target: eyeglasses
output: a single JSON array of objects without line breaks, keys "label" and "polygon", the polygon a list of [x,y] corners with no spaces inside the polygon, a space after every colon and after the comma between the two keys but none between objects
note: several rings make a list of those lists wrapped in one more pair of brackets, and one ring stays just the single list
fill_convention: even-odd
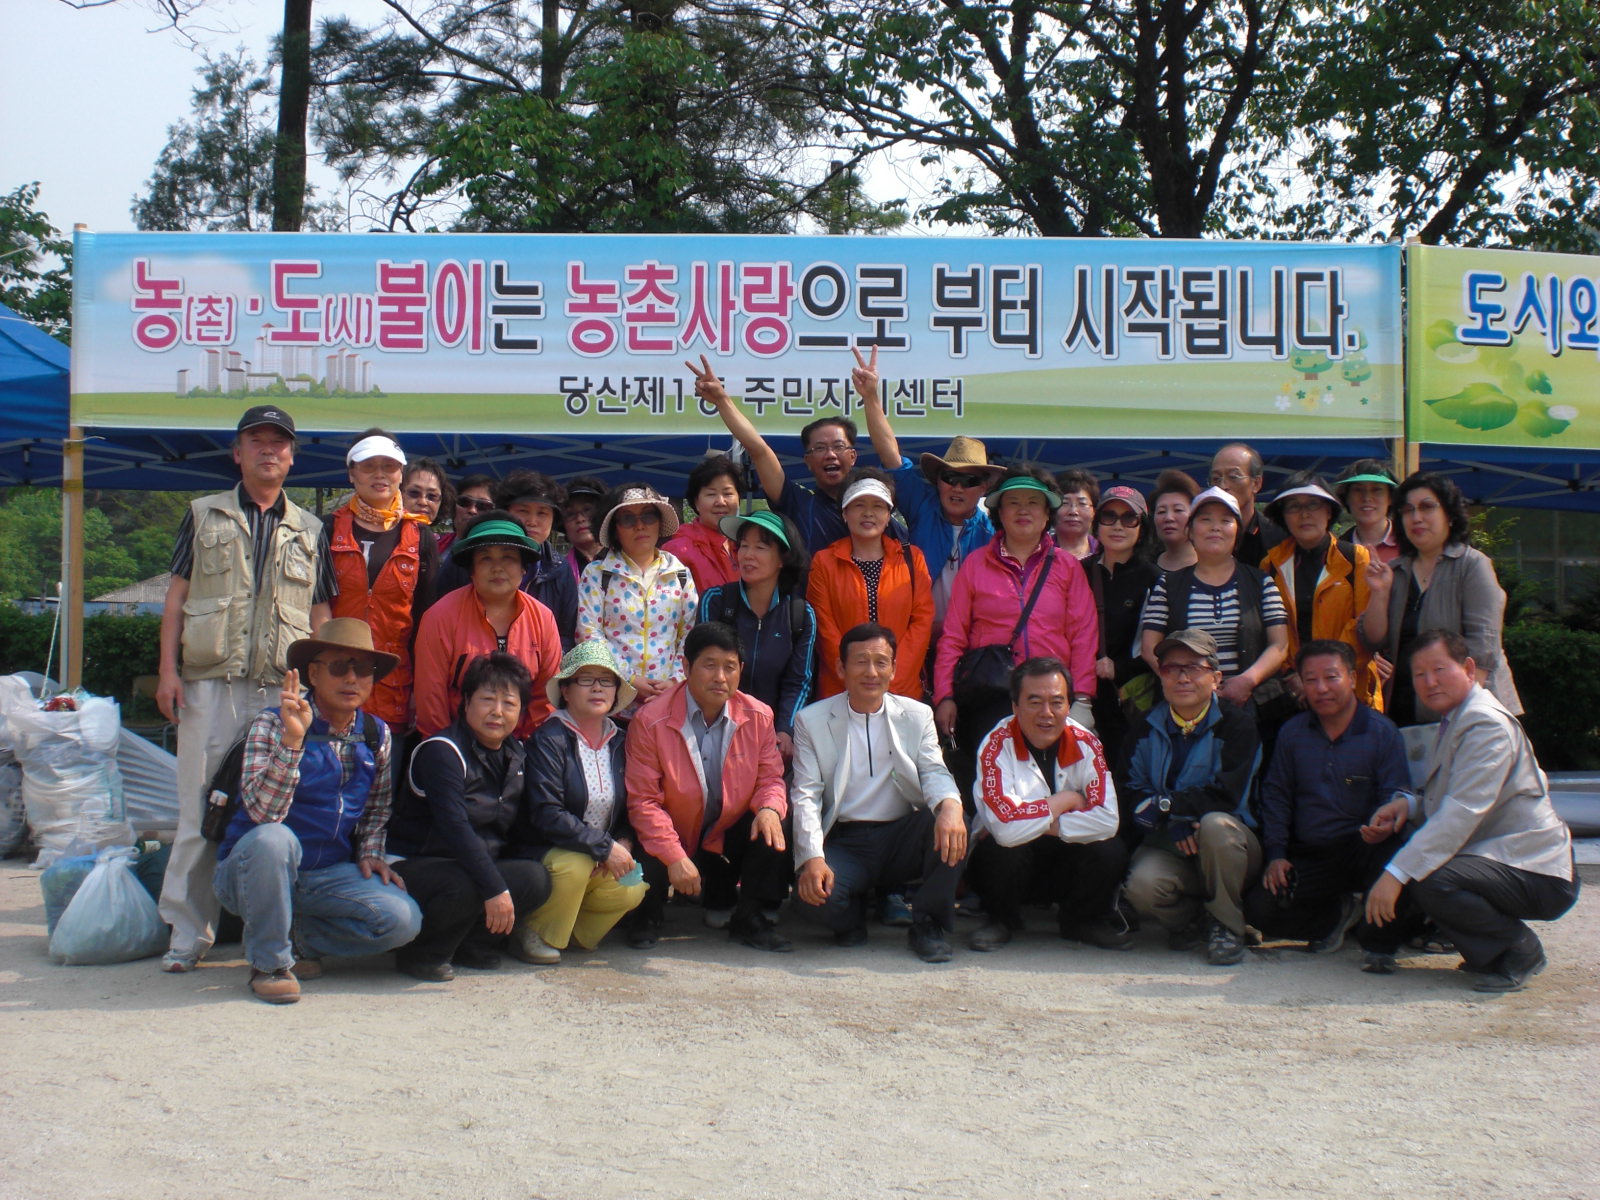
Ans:
[{"label": "eyeglasses", "polygon": [[620,512],[615,515],[612,523],[619,528],[632,528],[636,526],[655,526],[660,524],[661,516],[658,510],[654,508],[648,508],[638,512]]},{"label": "eyeglasses", "polygon": [[1195,663],[1178,663],[1164,662],[1159,665],[1159,672],[1164,677],[1180,679],[1197,679],[1217,669],[1205,662]]},{"label": "eyeglasses", "polygon": [[1241,484],[1247,482],[1251,477],[1239,469],[1232,469],[1225,471],[1212,472],[1208,481],[1214,486],[1219,486],[1224,483]]},{"label": "eyeglasses", "polygon": [[1060,507],[1075,510],[1092,510],[1095,504],[1087,495],[1063,495]]},{"label": "eyeglasses", "polygon": [[807,454],[814,455],[825,455],[829,453],[842,455],[855,449],[850,443],[843,441],[814,444],[807,450]]},{"label": "eyeglasses", "polygon": [[608,674],[600,676],[574,675],[563,682],[568,685],[595,690],[614,690],[620,685],[616,677]]},{"label": "eyeglasses", "polygon": [[1401,506],[1398,511],[1402,517],[1418,514],[1426,516],[1442,511],[1443,506],[1435,501],[1423,501],[1416,504],[1406,504]]},{"label": "eyeglasses", "polygon": [[442,492],[426,490],[419,488],[406,488],[403,492],[404,497],[409,500],[436,503],[442,499]]},{"label": "eyeglasses", "polygon": [[376,664],[372,658],[354,658],[328,659],[319,658],[311,660],[318,664],[333,677],[342,678],[352,673],[359,678],[369,678],[375,674]]},{"label": "eyeglasses", "polygon": [[1284,515],[1294,515],[1323,512],[1327,511],[1326,502],[1315,500],[1300,502],[1286,502],[1283,507]]},{"label": "eyeglasses", "polygon": [[1121,512],[1103,511],[1095,518],[1100,526],[1119,525],[1125,528],[1137,528],[1141,522],[1141,518],[1139,514],[1130,510]]},{"label": "eyeglasses", "polygon": [[972,488],[981,486],[985,481],[983,476],[971,475],[951,470],[947,470],[940,473],[939,480],[948,486],[962,488]]},{"label": "eyeglasses", "polygon": [[458,508],[476,513],[489,511],[495,507],[492,500],[461,497],[456,502]]}]

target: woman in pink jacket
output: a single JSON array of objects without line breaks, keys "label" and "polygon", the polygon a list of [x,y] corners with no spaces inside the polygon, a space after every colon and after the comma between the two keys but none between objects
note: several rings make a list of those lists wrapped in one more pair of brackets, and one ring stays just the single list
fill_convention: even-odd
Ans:
[{"label": "woman in pink jacket", "polygon": [[680,525],[676,533],[661,544],[661,549],[673,555],[690,570],[698,592],[702,594],[712,587],[739,580],[739,569],[734,560],[732,544],[720,527],[720,520],[738,513],[741,497],[736,467],[726,455],[719,454],[703,459],[690,471],[684,495],[696,514],[693,521]]},{"label": "woman in pink jacket", "polygon": [[[1090,703],[1096,688],[1095,663],[1098,651],[1098,621],[1092,590],[1079,560],[1058,548],[1049,535],[1060,500],[1042,470],[1014,466],[985,500],[999,530],[986,548],[967,556],[956,576],[935,663],[936,721],[942,734],[955,740],[957,751],[951,770],[969,803],[977,746],[991,727],[1010,713],[1010,692],[973,689],[962,692],[956,687],[957,665],[967,651],[986,646],[1009,645],[1013,664],[1037,656],[1057,657],[1069,667],[1073,695],[1072,718],[1092,730]],[[1025,622],[1020,618],[1043,572],[1043,584]]]}]

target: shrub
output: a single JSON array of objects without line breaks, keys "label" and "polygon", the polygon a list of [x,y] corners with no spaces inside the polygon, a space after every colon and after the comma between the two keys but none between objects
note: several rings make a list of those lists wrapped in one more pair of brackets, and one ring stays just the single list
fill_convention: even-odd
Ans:
[{"label": "shrub", "polygon": [[1600,770],[1600,634],[1570,629],[1552,623],[1523,623],[1506,627],[1502,640],[1525,711],[1523,721],[1543,767],[1548,770]]},{"label": "shrub", "polygon": [[[118,700],[129,717],[154,717],[153,701],[140,701],[134,713],[133,680],[138,675],[158,672],[160,617],[99,615],[85,619],[83,685],[89,692]],[[14,605],[0,601],[0,675],[25,670],[44,672],[51,637],[53,614],[27,615]],[[50,673],[60,679],[59,641],[56,650],[58,658]]]}]

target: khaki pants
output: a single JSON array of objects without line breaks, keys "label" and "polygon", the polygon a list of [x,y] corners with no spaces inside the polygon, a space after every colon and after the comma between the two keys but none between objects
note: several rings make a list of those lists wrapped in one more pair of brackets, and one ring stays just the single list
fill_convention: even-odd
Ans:
[{"label": "khaki pants", "polygon": [[184,683],[184,705],[179,715],[177,755],[178,825],[163,882],[159,907],[161,918],[172,926],[170,952],[203,957],[215,941],[215,924],[221,908],[213,887],[217,847],[202,837],[201,824],[206,786],[232,744],[242,735],[255,715],[279,698],[280,690],[244,680],[207,679]]},{"label": "khaki pants", "polygon": [[1162,847],[1141,846],[1134,854],[1124,895],[1140,915],[1152,917],[1170,931],[1186,928],[1200,916],[1202,909],[1234,933],[1244,936],[1247,928],[1243,913],[1242,894],[1262,869],[1262,849],[1257,836],[1238,818],[1230,813],[1215,812],[1204,815],[1198,827],[1198,854],[1186,857]]},{"label": "khaki pants", "polygon": [[552,884],[550,898],[526,919],[542,939],[556,949],[565,949],[573,940],[583,949],[594,949],[619,920],[641,902],[649,886],[642,882],[623,888],[607,871],[595,872],[595,860],[586,854],[560,849],[549,850],[543,860]]}]

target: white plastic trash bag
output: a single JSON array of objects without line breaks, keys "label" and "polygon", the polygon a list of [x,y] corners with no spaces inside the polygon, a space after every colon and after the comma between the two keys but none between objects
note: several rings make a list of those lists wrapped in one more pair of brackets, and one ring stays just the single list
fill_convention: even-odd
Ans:
[{"label": "white plastic trash bag", "polygon": [[169,937],[154,902],[133,871],[134,848],[120,847],[100,852],[94,866],[63,913],[48,941],[50,953],[65,965],[94,965],[116,963],[154,956],[165,951]]}]

